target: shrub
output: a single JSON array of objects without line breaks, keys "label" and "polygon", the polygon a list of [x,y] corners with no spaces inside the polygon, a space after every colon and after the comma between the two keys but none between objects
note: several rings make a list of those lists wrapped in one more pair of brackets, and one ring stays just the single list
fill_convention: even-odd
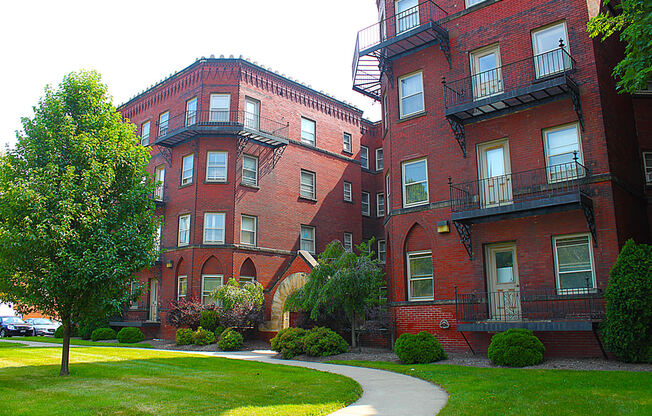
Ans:
[{"label": "shrub", "polygon": [[504,332],[496,334],[492,337],[488,351],[488,355],[493,364],[512,367],[521,367],[539,364],[543,361],[543,355],[545,348],[539,339],[528,329],[510,329]]},{"label": "shrub", "polygon": [[193,335],[194,333],[192,329],[188,328],[181,328],[177,330],[176,335],[176,345],[189,345],[193,343]]},{"label": "shrub", "polygon": [[202,346],[210,344],[215,343],[215,336],[213,332],[204,329],[200,326],[192,335],[193,344],[197,345]]},{"label": "shrub", "polygon": [[230,279],[227,284],[217,288],[213,294],[214,298],[219,301],[222,306],[219,313],[219,320],[222,325],[233,328],[244,329],[255,328],[264,321],[263,306],[264,301],[263,286],[258,282],[241,284],[234,279]]},{"label": "shrub", "polygon": [[199,298],[187,298],[189,299],[183,298],[178,300],[174,300],[170,302],[168,314],[166,319],[168,323],[177,328],[184,327],[188,327],[194,330],[200,326],[201,312],[204,308],[204,306]]},{"label": "shrub", "polygon": [[214,332],[219,325],[220,321],[219,320],[219,312],[216,310],[203,310],[201,312],[199,325],[203,328],[210,331]]},{"label": "shrub", "polygon": [[428,363],[446,359],[447,355],[439,342],[433,335],[425,331],[421,331],[417,335],[404,333],[396,340],[394,348],[395,352],[400,360],[405,364]]},{"label": "shrub", "polygon": [[271,339],[271,346],[273,350],[279,352],[284,359],[290,359],[297,355],[305,354],[305,346],[304,341],[308,331],[301,328],[290,327],[279,331],[276,336]]},{"label": "shrub", "polygon": [[219,338],[226,328],[220,325],[218,326],[217,326],[213,332],[214,332],[216,339],[220,339]]},{"label": "shrub", "polygon": [[243,344],[243,339],[242,335],[231,328],[228,328],[223,331],[217,344],[220,349],[224,351],[237,351],[241,349]]},{"label": "shrub", "polygon": [[146,338],[143,333],[139,328],[131,327],[123,327],[117,334],[117,338],[120,343],[137,343],[142,341]]},{"label": "shrub", "polygon": [[[62,324],[55,331],[53,337],[56,338],[63,338],[63,332],[64,328]],[[71,332],[71,337],[77,337],[78,335],[78,329],[76,325],[72,325]]]},{"label": "shrub", "polygon": [[96,329],[101,328],[107,328],[109,324],[108,319],[104,316],[99,317],[93,317],[87,318],[83,320],[79,323],[78,333],[81,338],[85,340],[92,339],[92,334]]},{"label": "shrub", "polygon": [[306,353],[311,356],[326,356],[340,354],[348,351],[348,344],[341,336],[330,329],[325,327],[315,327],[305,336],[304,341]]},{"label": "shrub", "polygon": [[116,331],[110,328],[98,328],[93,331],[91,335],[91,341],[106,340],[111,340],[116,339]]},{"label": "shrub", "polygon": [[620,360],[628,362],[643,362],[652,359],[652,296],[652,246],[643,244],[636,244],[631,238],[624,245],[610,273],[609,285],[606,290],[605,296],[606,304],[606,315],[602,330],[605,344]]}]

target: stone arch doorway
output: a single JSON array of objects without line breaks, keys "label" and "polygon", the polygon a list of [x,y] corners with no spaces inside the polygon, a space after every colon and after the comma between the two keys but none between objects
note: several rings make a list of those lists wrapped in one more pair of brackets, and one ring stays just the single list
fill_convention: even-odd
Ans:
[{"label": "stone arch doorway", "polygon": [[302,272],[298,272],[290,275],[281,282],[272,299],[271,312],[271,320],[265,323],[262,330],[271,331],[277,331],[286,327],[289,326],[289,313],[284,313],[283,310],[287,297],[292,293],[306,284],[307,274]]}]

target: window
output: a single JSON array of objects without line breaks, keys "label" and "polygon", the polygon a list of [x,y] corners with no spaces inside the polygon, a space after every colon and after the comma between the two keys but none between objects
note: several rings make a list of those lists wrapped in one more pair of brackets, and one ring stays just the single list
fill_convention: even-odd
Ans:
[{"label": "window", "polygon": [[190,224],[191,218],[190,214],[189,214],[179,216],[178,233],[178,246],[184,246],[189,244],[190,236]]},{"label": "window", "polygon": [[[581,150],[579,136],[579,128],[577,124],[568,125],[551,128],[543,131],[544,142],[544,146],[546,154],[546,162],[549,182],[554,182],[575,179],[584,175],[583,171],[578,171],[578,163],[583,165],[583,160]],[[577,163],[573,160],[577,154]]]},{"label": "window", "polygon": [[370,197],[369,193],[363,191],[361,195],[361,210],[363,215],[369,216],[370,214],[370,200],[369,202]]},{"label": "window", "polygon": [[652,152],[643,152],[643,160],[644,164],[645,180],[646,184],[652,184]]},{"label": "window", "polygon": [[385,240],[378,240],[378,259],[380,263],[385,264],[386,262],[386,245]]},{"label": "window", "polygon": [[181,185],[186,185],[191,184],[193,179],[193,175],[194,155],[190,154],[182,158],[182,166]]},{"label": "window", "polygon": [[159,130],[158,135],[159,137],[167,135],[169,123],[169,112],[165,112],[160,115],[159,120]]},{"label": "window", "polygon": [[245,127],[251,129],[255,130],[259,130],[260,116],[260,101],[256,100],[249,97],[245,97]]},{"label": "window", "polygon": [[418,0],[398,0],[395,4],[395,8],[397,24],[397,34],[406,31],[419,25],[419,15]]},{"label": "window", "polygon": [[360,157],[361,164],[362,168],[369,169],[369,151],[367,147],[365,146],[361,146]]},{"label": "window", "polygon": [[149,145],[150,131],[150,121],[146,121],[148,122],[143,123],[141,127],[141,146],[145,146]]},{"label": "window", "polygon": [[[571,60],[568,51],[568,42],[565,22],[556,24],[532,31],[532,41],[533,51],[535,56],[534,60],[535,70],[537,78],[543,77],[562,72],[571,68]],[[563,51],[561,50],[560,41],[564,46]]]},{"label": "window", "polygon": [[210,122],[226,122],[230,121],[230,94],[210,94]]},{"label": "window", "polygon": [[377,150],[376,148],[376,171],[382,171],[383,169],[383,150],[382,148],[378,148]]},{"label": "window", "polygon": [[376,194],[376,198],[377,206],[376,204],[377,212],[377,217],[384,217],[385,215],[385,202],[384,193],[381,192]]},{"label": "window", "polygon": [[343,151],[349,153],[353,152],[352,151],[352,139],[350,134],[348,133],[344,133],[343,136]]},{"label": "window", "polygon": [[165,178],[165,167],[166,166],[162,165],[155,168],[155,179],[154,177],[155,185],[155,189],[154,198],[158,201],[162,201],[164,196]]},{"label": "window", "polygon": [[243,155],[242,174],[242,183],[247,185],[258,186],[258,158],[254,156],[247,155]]},{"label": "window", "polygon": [[315,253],[315,227],[309,226],[301,225],[300,236],[300,249],[307,251],[311,253]]},{"label": "window", "polygon": [[204,244],[224,244],[225,224],[225,213],[206,213],[204,219]]},{"label": "window", "polygon": [[556,282],[558,290],[568,293],[580,293],[589,289],[595,288],[595,278],[593,268],[593,257],[591,239],[588,234],[580,234],[582,235],[559,236],[553,237]]},{"label": "window", "polygon": [[206,182],[227,182],[227,173],[228,153],[226,152],[208,151],[207,155]]},{"label": "window", "polygon": [[422,82],[422,72],[417,73],[399,78],[399,93],[400,115],[401,118],[424,111],[423,83]]},{"label": "window", "polygon": [[212,297],[212,293],[219,287],[223,285],[223,275],[202,275],[202,304],[216,304],[216,300]]},{"label": "window", "polygon": [[239,278],[239,282],[242,286],[243,285],[247,283],[255,283],[255,277],[253,276],[242,276],[242,274]]},{"label": "window", "polygon": [[389,172],[388,172],[385,177],[385,182],[386,208],[386,212],[389,213],[391,208],[390,203],[390,194],[391,196],[390,189],[391,191],[390,177]]},{"label": "window", "polygon": [[402,164],[403,174],[403,192],[404,198],[403,205],[406,207],[428,203],[429,199],[428,186],[427,163],[427,159],[421,159],[415,161],[405,162]]},{"label": "window", "polygon": [[187,276],[179,276],[178,279],[177,295],[177,299],[185,298],[187,295]]},{"label": "window", "polygon": [[196,124],[197,120],[197,99],[196,97],[187,101],[186,106],[186,126],[188,126]]},{"label": "window", "polygon": [[[131,282],[130,287],[130,293],[132,296],[138,292],[140,284],[136,281],[137,282]],[[130,308],[133,309],[138,309],[139,299],[135,298],[137,299],[132,299],[130,303]]]},{"label": "window", "polygon": [[257,218],[253,216],[241,215],[241,224],[240,243],[251,246],[256,246],[257,232],[256,234],[257,226]]},{"label": "window", "polygon": [[352,184],[349,182],[344,181],[344,201],[351,202],[352,202]]},{"label": "window", "polygon": [[155,237],[155,247],[156,251],[160,251],[161,247],[162,229],[162,224],[158,224],[157,227]]},{"label": "window", "polygon": [[502,93],[503,89],[499,46],[497,44],[479,49],[470,53],[470,61],[473,93],[474,99],[480,99]]},{"label": "window", "polygon": [[305,170],[301,170],[300,177],[300,196],[304,198],[312,199],[316,199],[315,178],[315,173]]},{"label": "window", "polygon": [[430,251],[425,251],[421,252],[412,252],[407,254],[407,268],[409,292],[409,300],[432,300],[434,297],[434,287],[433,274],[432,255]]},{"label": "window", "polygon": [[353,237],[351,233],[344,232],[344,240],[343,244],[344,248],[347,252],[352,252],[353,250]]},{"label": "window", "polygon": [[314,146],[315,144],[316,125],[315,121],[310,120],[306,118],[302,117],[301,120],[301,141]]}]

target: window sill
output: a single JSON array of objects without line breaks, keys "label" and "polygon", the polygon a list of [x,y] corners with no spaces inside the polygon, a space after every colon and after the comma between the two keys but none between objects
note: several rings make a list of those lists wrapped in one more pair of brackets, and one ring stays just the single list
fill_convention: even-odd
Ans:
[{"label": "window sill", "polygon": [[351,151],[347,150],[342,150],[342,153],[348,156],[352,156],[354,154]]},{"label": "window sill", "polygon": [[224,241],[218,241],[210,242],[204,241],[203,244],[206,245],[223,245],[225,244]]},{"label": "window sill", "polygon": [[422,117],[427,115],[427,111],[422,111],[420,112],[404,116],[398,119],[396,122],[398,124]]},{"label": "window sill", "polygon": [[189,243],[184,243],[186,244],[178,244],[177,247],[180,248],[186,247],[189,246]]},{"label": "window sill", "polygon": [[206,180],[202,183],[207,184],[228,184],[229,182],[225,180],[224,181],[216,180]]},{"label": "window sill", "polygon": [[429,205],[429,201],[421,201],[423,202],[413,203],[408,205],[406,204],[403,205],[404,210],[405,209],[418,207],[425,206]]},{"label": "window sill", "polygon": [[240,186],[249,188],[257,190],[258,190],[261,188],[257,185],[242,183],[241,181]]},{"label": "window sill", "polygon": [[190,183],[184,184],[179,185],[178,189],[186,188],[192,186],[193,184],[191,181]]},{"label": "window sill", "polygon": [[343,202],[351,204],[354,204],[354,201],[352,200],[348,200],[344,199]]},{"label": "window sill", "polygon": [[317,199],[315,198],[307,197],[299,195],[299,200],[303,200],[311,202],[317,202]]}]

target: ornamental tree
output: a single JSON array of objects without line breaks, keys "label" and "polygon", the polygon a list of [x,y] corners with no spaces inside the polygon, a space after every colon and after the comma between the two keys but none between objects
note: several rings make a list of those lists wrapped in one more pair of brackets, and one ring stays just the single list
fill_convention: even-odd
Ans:
[{"label": "ornamental tree", "polygon": [[151,197],[154,187],[145,168],[149,159],[148,149],[138,146],[134,126],[123,122],[97,72],[82,72],[67,74],[57,89],[48,87],[34,110],[34,117],[22,119],[24,132],[18,134],[16,147],[0,157],[0,290],[6,299],[20,304],[23,308],[35,310],[58,317],[63,322],[63,343],[60,375],[68,375],[69,349],[72,323],[107,312],[118,312],[129,297],[129,290],[135,271],[151,266],[158,255],[154,239],[157,222]]},{"label": "ornamental tree", "polygon": [[226,327],[237,328],[241,330],[249,328],[254,328],[263,322],[264,289],[262,285],[257,282],[241,284],[235,279],[232,278],[224,285],[217,288],[211,295],[220,305],[218,309],[220,324]]}]

